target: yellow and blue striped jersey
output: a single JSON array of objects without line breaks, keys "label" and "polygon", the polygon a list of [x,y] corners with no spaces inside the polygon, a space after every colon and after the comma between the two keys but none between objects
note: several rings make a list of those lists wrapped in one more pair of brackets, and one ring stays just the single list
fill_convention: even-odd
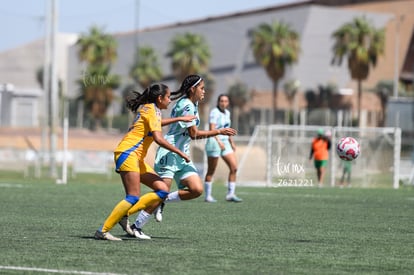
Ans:
[{"label": "yellow and blue striped jersey", "polygon": [[146,155],[148,149],[153,141],[153,131],[162,131],[161,127],[161,112],[159,108],[153,103],[149,103],[142,106],[139,110],[137,115],[134,120],[132,125],[122,139],[115,150],[115,152],[125,152],[128,156],[131,152],[135,151],[139,159],[143,159]]}]

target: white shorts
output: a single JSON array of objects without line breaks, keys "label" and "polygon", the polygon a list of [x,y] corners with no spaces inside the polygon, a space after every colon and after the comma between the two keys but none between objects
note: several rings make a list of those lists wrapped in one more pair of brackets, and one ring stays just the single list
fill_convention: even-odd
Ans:
[{"label": "white shorts", "polygon": [[223,140],[221,140],[225,147],[224,150],[221,149],[216,139],[214,138],[209,138],[206,143],[205,147],[206,153],[208,157],[217,157],[224,156],[226,155],[234,152],[230,143],[229,139]]}]

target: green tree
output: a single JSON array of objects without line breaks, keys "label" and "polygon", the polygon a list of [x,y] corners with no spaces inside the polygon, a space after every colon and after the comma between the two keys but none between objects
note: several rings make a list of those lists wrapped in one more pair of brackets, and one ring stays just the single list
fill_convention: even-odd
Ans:
[{"label": "green tree", "polygon": [[102,128],[103,119],[104,121],[108,108],[114,99],[114,95],[113,90],[119,87],[120,83],[120,79],[118,75],[111,75],[109,71],[110,70],[109,66],[89,66],[87,70],[85,71],[82,79],[78,81],[81,87],[82,94],[80,99],[84,101],[84,107],[90,117],[92,124],[90,128],[94,130],[98,130]]},{"label": "green tree", "polygon": [[386,120],[387,116],[386,108],[389,98],[392,94],[393,90],[393,86],[394,84],[392,80],[384,80],[378,82],[375,88],[375,91],[381,102],[381,109],[382,113],[379,121],[379,126],[384,128]]},{"label": "green tree", "polygon": [[161,67],[157,56],[153,48],[149,46],[144,46],[146,47],[141,47],[137,49],[136,57],[137,57],[134,63],[130,69],[130,76],[134,81],[135,83],[140,85],[144,89],[154,82],[161,80],[163,75]]},{"label": "green tree", "polygon": [[352,22],[344,24],[331,35],[335,41],[333,48],[333,55],[332,64],[341,65],[344,58],[346,58],[348,63],[348,68],[350,72],[352,79],[356,80],[358,85],[358,93],[357,108],[358,112],[357,117],[358,125],[360,122],[362,87],[362,81],[368,78],[370,70],[370,66],[375,67],[379,57],[384,53],[385,41],[385,32],[383,28],[377,29],[364,17],[356,17]]},{"label": "green tree", "polygon": [[110,64],[117,60],[117,43],[115,39],[111,35],[104,33],[103,29],[96,26],[92,26],[89,30],[89,32],[80,36],[77,42],[79,47],[78,56],[79,60],[85,62],[89,65],[97,65]]},{"label": "green tree", "polygon": [[278,83],[280,79],[284,77],[285,73],[287,67],[292,65],[297,62],[300,51],[299,36],[297,32],[292,29],[289,25],[282,22],[275,21],[271,24],[263,23],[251,31],[251,45],[256,62],[262,66],[273,83],[272,104],[273,105],[272,114],[270,117],[270,124],[274,124],[274,116],[277,109],[277,99]]},{"label": "green tree", "polygon": [[[297,80],[291,80],[293,79],[286,81],[284,85],[284,92],[287,99],[290,105],[290,112],[288,113],[292,113],[294,125],[295,124],[296,126],[297,122],[297,106],[294,106],[295,99],[300,86],[300,82]],[[285,124],[289,123],[290,116],[286,114],[285,119]]]},{"label": "green tree", "polygon": [[179,82],[183,81],[186,76],[190,74],[201,74],[207,72],[211,55],[210,49],[204,37],[201,35],[190,33],[183,33],[185,34],[180,34],[174,37],[171,41],[169,50],[167,54],[168,57],[172,58],[172,69],[174,74],[176,78]]},{"label": "green tree", "polygon": [[86,70],[84,71],[82,79],[78,80],[81,92],[80,99],[84,100],[84,108],[92,120],[93,124],[91,128],[95,130],[102,128],[102,123],[108,108],[112,102],[113,98],[113,90],[119,87],[120,81],[119,76],[110,74],[111,64],[117,59],[117,45],[116,41],[111,35],[107,34],[100,28],[93,26],[88,33],[81,35],[76,44],[79,46],[78,57],[80,61],[86,63]]}]

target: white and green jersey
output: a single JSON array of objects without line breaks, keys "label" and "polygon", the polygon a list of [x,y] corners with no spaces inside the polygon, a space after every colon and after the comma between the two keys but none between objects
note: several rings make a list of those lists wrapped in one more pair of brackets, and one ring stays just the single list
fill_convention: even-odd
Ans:
[{"label": "white and green jersey", "polygon": [[183,152],[188,155],[190,154],[190,146],[191,138],[189,135],[187,128],[188,128],[194,125],[198,127],[200,123],[199,115],[198,110],[198,103],[195,104],[189,99],[185,97],[178,100],[175,104],[172,110],[171,114],[171,118],[183,116],[194,115],[198,118],[190,122],[179,122],[171,124],[168,133],[164,136],[167,141],[174,146]]},{"label": "white and green jersey", "polygon": [[[209,123],[211,123],[215,124],[215,129],[220,129],[227,128],[231,126],[231,122],[230,113],[226,108],[223,114],[217,107],[210,111],[209,119]],[[224,135],[218,135],[219,139],[222,140],[228,140],[230,136]]]}]

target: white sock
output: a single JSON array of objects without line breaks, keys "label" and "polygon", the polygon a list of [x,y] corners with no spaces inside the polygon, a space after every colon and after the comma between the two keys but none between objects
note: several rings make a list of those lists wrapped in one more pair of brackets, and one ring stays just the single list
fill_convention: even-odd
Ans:
[{"label": "white sock", "polygon": [[142,229],[143,226],[150,220],[151,216],[152,215],[148,213],[144,210],[140,211],[135,222],[135,226],[138,228]]},{"label": "white sock", "polygon": [[211,197],[212,187],[212,183],[211,181],[209,182],[206,181],[204,184],[205,192],[205,197],[206,199],[210,197]]},{"label": "white sock", "polygon": [[227,196],[234,196],[235,194],[235,186],[236,186],[235,182],[228,182],[228,189]]},{"label": "white sock", "polygon": [[170,202],[177,202],[182,200],[180,199],[178,191],[174,191],[174,192],[169,193],[166,200],[165,199],[165,203]]}]

